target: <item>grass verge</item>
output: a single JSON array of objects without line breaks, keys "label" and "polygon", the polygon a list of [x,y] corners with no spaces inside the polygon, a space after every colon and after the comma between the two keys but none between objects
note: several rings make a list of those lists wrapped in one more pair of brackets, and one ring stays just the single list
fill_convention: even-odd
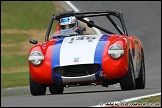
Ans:
[{"label": "grass verge", "polygon": [[157,95],[159,96],[151,96],[147,98],[141,98],[141,99],[129,102],[128,103],[132,105],[136,106],[140,105],[139,106],[141,105],[143,107],[161,107],[161,95]]},{"label": "grass verge", "polygon": [[[53,14],[60,12],[62,10],[59,6],[56,1],[2,1],[1,4],[1,56],[1,88],[15,87],[18,86],[25,86],[29,85],[29,78],[28,73],[29,75],[28,62],[28,58],[27,56],[30,49],[33,45],[29,43],[29,39],[32,38],[42,42],[44,41],[47,28],[51,18]],[[53,29],[55,29],[56,25],[53,25]]]},{"label": "grass verge", "polygon": [[2,30],[7,29],[17,29],[21,30],[38,29],[44,29],[48,27],[48,24],[50,19],[53,14],[57,12],[56,8],[52,1],[2,1],[1,4],[1,23],[2,21],[1,28]]},{"label": "grass verge", "polygon": [[20,86],[25,86],[29,85],[29,72],[18,72],[14,73],[1,73],[1,84],[2,82],[1,87],[2,89],[5,88],[15,87]]}]

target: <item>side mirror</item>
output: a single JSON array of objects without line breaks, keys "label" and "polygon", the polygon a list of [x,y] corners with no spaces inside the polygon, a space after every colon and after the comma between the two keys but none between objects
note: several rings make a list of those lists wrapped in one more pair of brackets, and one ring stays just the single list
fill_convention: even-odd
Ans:
[{"label": "side mirror", "polygon": [[37,44],[39,42],[37,40],[31,39],[28,41],[33,44]]},{"label": "side mirror", "polygon": [[[91,28],[93,27],[94,23],[91,19],[88,24],[87,22],[87,26]],[[89,23],[90,23],[90,24],[89,25]]]}]

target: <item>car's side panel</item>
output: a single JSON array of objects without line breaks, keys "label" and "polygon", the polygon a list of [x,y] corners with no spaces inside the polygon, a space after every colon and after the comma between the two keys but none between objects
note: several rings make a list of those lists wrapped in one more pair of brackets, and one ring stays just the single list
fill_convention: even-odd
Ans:
[{"label": "car's side panel", "polygon": [[133,47],[132,46],[132,50],[133,48],[132,53],[133,64],[134,66],[135,78],[138,78],[141,65],[142,55],[142,51],[143,47],[142,49],[142,44],[140,40],[135,36],[129,36],[129,38]]}]

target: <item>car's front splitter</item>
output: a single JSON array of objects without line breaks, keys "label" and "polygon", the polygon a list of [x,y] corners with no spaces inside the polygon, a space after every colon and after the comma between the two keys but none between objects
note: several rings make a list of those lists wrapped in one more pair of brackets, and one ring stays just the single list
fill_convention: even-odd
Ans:
[{"label": "car's front splitter", "polygon": [[89,75],[82,76],[70,77],[60,76],[55,73],[53,73],[53,77],[55,78],[54,81],[54,83],[59,85],[64,84],[73,84],[86,83],[99,81],[103,81],[105,76],[103,75],[103,71],[100,71],[99,69],[99,71],[93,74]]}]

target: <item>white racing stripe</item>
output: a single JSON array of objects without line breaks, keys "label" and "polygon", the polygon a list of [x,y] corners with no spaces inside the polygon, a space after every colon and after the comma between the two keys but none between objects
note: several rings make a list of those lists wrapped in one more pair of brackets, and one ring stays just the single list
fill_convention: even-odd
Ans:
[{"label": "white racing stripe", "polygon": [[[144,98],[148,98],[148,97],[161,95],[161,93],[154,93],[156,94],[152,94],[143,96],[135,97],[127,99],[126,99],[119,101],[112,102],[102,103],[102,102],[98,104],[100,105],[90,106],[93,107],[105,107],[111,104],[112,106],[112,104],[116,105],[114,104],[119,104],[120,105],[122,103],[133,101],[138,100]],[[149,103],[148,102],[148,104],[149,104]]]},{"label": "white racing stripe", "polygon": [[[92,37],[88,36],[85,35],[85,36],[66,37],[63,41],[61,46],[61,49],[60,49],[60,66],[65,66],[65,65],[75,65],[75,64],[88,64],[88,63],[94,63],[94,54],[95,54],[96,47],[98,43],[100,38],[101,38],[101,35],[92,35]],[[92,41],[89,42],[89,39],[92,39]],[[85,37],[81,40],[81,37]],[[95,37],[95,39],[92,39],[92,37]],[[90,37],[88,40],[87,37]],[[71,41],[72,43],[70,43]],[[72,40],[74,40],[72,41]]]},{"label": "white racing stripe", "polygon": [[[69,1],[65,1],[75,12],[79,12],[81,10],[79,10]],[[93,28],[98,35],[102,34],[99,29],[93,27]],[[83,18],[88,21],[90,20],[87,18]]]}]

